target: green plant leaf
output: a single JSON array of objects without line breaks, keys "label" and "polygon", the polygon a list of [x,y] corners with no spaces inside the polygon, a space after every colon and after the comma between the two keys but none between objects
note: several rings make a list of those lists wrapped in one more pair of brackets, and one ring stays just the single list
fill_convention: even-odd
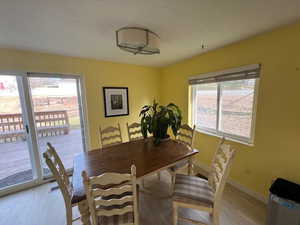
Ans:
[{"label": "green plant leaf", "polygon": [[146,105],[142,108],[140,113],[141,121],[141,130],[144,137],[147,137],[148,132],[154,136],[156,144],[160,143],[161,139],[167,137],[167,133],[168,127],[171,127],[173,134],[176,136],[181,125],[182,115],[181,111],[178,106],[173,103],[170,103],[166,106],[159,105],[154,99],[153,105]]},{"label": "green plant leaf", "polygon": [[143,107],[139,115],[140,116],[144,115],[146,113],[150,110],[151,106],[149,105],[147,105]]}]

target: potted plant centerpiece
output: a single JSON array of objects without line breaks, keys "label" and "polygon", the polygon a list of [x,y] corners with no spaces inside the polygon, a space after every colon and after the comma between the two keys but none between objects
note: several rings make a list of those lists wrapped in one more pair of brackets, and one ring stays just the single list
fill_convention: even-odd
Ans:
[{"label": "potted plant centerpiece", "polygon": [[148,134],[153,134],[155,144],[159,144],[163,140],[169,139],[168,130],[170,126],[175,137],[177,133],[180,128],[181,124],[182,116],[181,111],[177,105],[171,103],[166,106],[159,105],[158,103],[154,101],[153,105],[145,105],[142,109],[140,113],[141,121],[141,131],[145,139]]}]

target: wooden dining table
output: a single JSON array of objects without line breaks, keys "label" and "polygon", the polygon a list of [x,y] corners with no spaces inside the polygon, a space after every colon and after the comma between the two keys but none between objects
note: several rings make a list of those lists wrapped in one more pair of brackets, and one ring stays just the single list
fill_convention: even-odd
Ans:
[{"label": "wooden dining table", "polygon": [[124,143],[101,149],[97,149],[77,155],[74,160],[74,169],[72,182],[73,188],[72,204],[77,204],[80,212],[83,225],[90,225],[90,215],[81,174],[85,170],[89,176],[98,176],[106,172],[126,173],[130,173],[131,164],[136,166],[137,180],[168,168],[183,160],[189,160],[189,174],[191,170],[192,160],[192,156],[198,153],[198,151],[174,140],[170,140],[164,141],[157,145],[155,145],[152,138],[148,138],[146,139],[138,140]]}]

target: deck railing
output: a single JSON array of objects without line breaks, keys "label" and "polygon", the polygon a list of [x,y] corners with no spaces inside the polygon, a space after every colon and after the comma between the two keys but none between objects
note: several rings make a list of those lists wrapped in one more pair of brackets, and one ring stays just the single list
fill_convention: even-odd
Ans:
[{"label": "deck railing", "polygon": [[[40,137],[52,136],[64,134],[68,134],[70,125],[69,122],[68,115],[66,110],[59,110],[55,111],[51,111],[35,112],[35,120],[37,132]],[[0,114],[0,143],[13,142],[19,139],[25,140],[25,135],[26,135],[24,127],[23,122],[22,114],[18,113],[16,114]]]}]

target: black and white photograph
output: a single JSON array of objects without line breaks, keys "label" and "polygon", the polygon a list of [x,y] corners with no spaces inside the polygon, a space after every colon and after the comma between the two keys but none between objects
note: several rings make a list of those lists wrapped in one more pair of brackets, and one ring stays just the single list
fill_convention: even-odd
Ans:
[{"label": "black and white photograph", "polygon": [[120,94],[118,95],[111,95],[111,108],[114,110],[118,109],[122,109],[123,108],[122,95]]},{"label": "black and white photograph", "polygon": [[106,117],[120,116],[129,115],[128,95],[128,88],[126,87],[103,87],[104,106],[105,116]]}]

